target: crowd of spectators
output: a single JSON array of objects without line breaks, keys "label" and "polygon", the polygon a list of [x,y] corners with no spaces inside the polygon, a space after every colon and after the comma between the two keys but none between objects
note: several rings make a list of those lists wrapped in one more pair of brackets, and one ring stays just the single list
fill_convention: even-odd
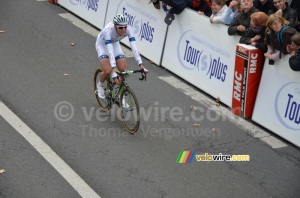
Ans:
[{"label": "crowd of spectators", "polygon": [[185,8],[189,8],[195,10],[201,15],[208,16],[211,23],[222,23],[229,26],[228,29],[228,35],[237,35],[241,36],[240,43],[251,45],[263,51],[265,58],[270,60],[270,63],[281,58],[284,55],[290,53],[291,57],[289,61],[291,68],[295,71],[300,71],[300,33],[296,33],[300,31],[300,0],[150,0],[156,9],[160,9],[162,4],[163,9],[166,13],[165,21],[169,26],[175,18],[175,15],[181,13]]}]

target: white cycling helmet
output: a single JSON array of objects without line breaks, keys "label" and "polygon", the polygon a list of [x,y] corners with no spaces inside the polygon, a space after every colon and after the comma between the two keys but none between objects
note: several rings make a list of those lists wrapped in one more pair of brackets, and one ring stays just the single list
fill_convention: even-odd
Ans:
[{"label": "white cycling helmet", "polygon": [[128,19],[125,15],[121,14],[118,14],[118,15],[114,17],[113,22],[115,25],[127,25],[128,23]]}]

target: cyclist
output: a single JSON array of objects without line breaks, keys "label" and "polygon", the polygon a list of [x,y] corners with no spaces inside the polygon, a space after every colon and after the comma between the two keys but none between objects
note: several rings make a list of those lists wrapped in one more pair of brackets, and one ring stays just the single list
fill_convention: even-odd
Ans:
[{"label": "cyclist", "polygon": [[117,67],[121,71],[126,70],[127,66],[124,54],[121,48],[119,41],[127,36],[129,37],[130,44],[132,52],[139,66],[142,71],[143,76],[148,77],[148,72],[143,65],[142,61],[137,49],[136,45],[136,41],[134,36],[132,27],[128,26],[128,19],[125,15],[119,14],[113,18],[113,22],[108,23],[99,34],[96,41],[96,48],[98,55],[99,61],[103,71],[100,75],[100,80],[97,84],[98,97],[105,98],[104,89],[104,81],[109,77],[110,73],[113,81],[117,84],[119,84],[119,81],[117,77]]}]

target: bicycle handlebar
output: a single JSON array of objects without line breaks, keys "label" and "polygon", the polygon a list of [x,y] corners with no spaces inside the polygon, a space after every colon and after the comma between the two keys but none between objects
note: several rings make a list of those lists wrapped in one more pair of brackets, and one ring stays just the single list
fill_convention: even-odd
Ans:
[{"label": "bicycle handlebar", "polygon": [[134,73],[142,73],[142,78],[139,78],[139,80],[143,81],[145,79],[146,82],[146,72],[145,74],[144,69],[139,69],[141,70],[126,70],[122,72],[116,72],[119,74],[124,75],[128,75]]}]

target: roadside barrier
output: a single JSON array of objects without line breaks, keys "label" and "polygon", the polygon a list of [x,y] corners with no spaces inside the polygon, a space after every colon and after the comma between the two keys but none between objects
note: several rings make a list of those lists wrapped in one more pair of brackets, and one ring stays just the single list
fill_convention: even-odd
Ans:
[{"label": "roadside barrier", "polygon": [[[166,14],[162,9],[158,10],[146,1],[134,0],[58,0],[58,4],[100,29],[117,14],[125,14],[129,19],[129,25],[133,27],[140,54],[158,65],[162,66],[215,98],[219,97],[221,102],[232,108],[232,112],[244,118],[249,118],[287,140],[300,147],[300,72],[295,72],[290,69],[288,61],[289,55],[284,56],[281,60],[275,61],[275,65],[269,65],[267,60],[263,67],[259,66],[263,55],[251,46],[238,45],[240,36],[228,36],[227,32],[228,26],[221,24],[211,24],[208,17],[200,15],[196,12],[186,8],[180,15],[175,15],[175,19],[169,27],[163,22]],[[243,54],[244,59],[236,55],[238,48],[249,50]],[[125,45],[129,46],[129,40],[121,40]],[[257,53],[256,67],[254,67],[254,58]]]}]

